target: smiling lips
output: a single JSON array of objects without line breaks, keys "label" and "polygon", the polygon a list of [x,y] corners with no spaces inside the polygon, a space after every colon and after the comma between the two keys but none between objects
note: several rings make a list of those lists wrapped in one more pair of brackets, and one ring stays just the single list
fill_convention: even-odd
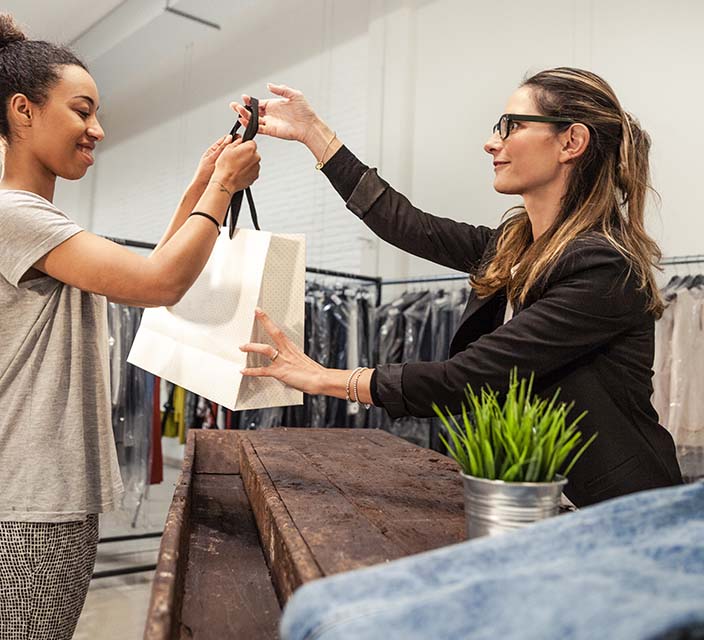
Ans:
[{"label": "smiling lips", "polygon": [[509,162],[501,161],[496,161],[492,164],[494,164],[495,171],[504,166],[508,164],[509,164]]},{"label": "smiling lips", "polygon": [[94,161],[93,152],[95,145],[91,144],[78,144],[77,146],[86,161],[91,165],[92,165]]}]

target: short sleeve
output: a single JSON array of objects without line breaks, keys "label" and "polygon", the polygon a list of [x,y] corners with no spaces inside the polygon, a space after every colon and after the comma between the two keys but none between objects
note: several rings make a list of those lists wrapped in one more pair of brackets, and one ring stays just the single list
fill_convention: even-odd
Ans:
[{"label": "short sleeve", "polygon": [[39,196],[28,192],[7,190],[0,193],[0,274],[12,285],[16,287],[24,274],[41,258],[60,244],[83,230],[50,202]]}]

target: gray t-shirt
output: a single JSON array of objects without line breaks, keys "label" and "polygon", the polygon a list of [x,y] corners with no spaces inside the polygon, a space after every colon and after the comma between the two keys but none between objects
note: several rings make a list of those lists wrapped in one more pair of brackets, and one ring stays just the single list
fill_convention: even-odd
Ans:
[{"label": "gray t-shirt", "polygon": [[51,203],[38,195],[19,190],[0,190],[0,520],[39,522],[64,522],[84,519],[86,514],[108,511],[119,505],[123,490],[112,432],[108,358],[107,302],[104,297],[82,291],[37,272],[35,278],[19,282],[37,260],[82,229]]}]

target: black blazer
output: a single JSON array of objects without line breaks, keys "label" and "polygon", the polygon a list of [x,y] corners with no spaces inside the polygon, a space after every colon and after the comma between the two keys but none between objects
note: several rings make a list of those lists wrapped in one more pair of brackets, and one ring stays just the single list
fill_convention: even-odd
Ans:
[{"label": "black blazer", "polygon": [[[517,366],[520,377],[535,374],[535,391],[547,396],[559,387],[561,400],[575,403],[572,416],[589,411],[579,427],[586,439],[597,431],[599,435],[572,470],[565,493],[578,507],[635,491],[682,483],[673,441],[668,431],[658,424],[658,416],[651,403],[654,342],[654,317],[646,311],[646,297],[623,256],[601,235],[592,231],[570,243],[545,280],[530,292],[523,307],[514,309],[514,318],[503,325],[506,298],[503,292],[482,300],[472,292],[451,345],[448,361],[377,365],[375,378],[377,396],[391,416],[433,416],[432,401],[458,412],[467,382],[476,390],[485,384],[502,393],[507,389],[510,369]],[[408,252],[459,271],[472,272],[493,251],[499,230],[458,222],[422,212],[343,148],[326,166],[326,174],[343,197],[349,189],[350,176],[354,176],[354,186],[347,200],[347,207],[362,219],[379,237]]]}]

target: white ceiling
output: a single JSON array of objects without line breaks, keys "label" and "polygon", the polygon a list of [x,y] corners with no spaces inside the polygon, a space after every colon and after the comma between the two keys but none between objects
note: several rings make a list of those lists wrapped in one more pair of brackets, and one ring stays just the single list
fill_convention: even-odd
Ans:
[{"label": "white ceiling", "polygon": [[149,11],[148,6],[157,7],[160,14],[167,5],[216,23],[222,20],[242,6],[248,4],[252,0],[59,0],[3,0],[0,11],[10,13],[32,39],[41,39],[64,44],[70,43],[84,35],[110,14],[119,12],[145,15],[145,10]]},{"label": "white ceiling", "polygon": [[42,39],[54,42],[67,43],[73,41],[126,0],[3,0],[0,11],[10,13],[32,39]]}]

